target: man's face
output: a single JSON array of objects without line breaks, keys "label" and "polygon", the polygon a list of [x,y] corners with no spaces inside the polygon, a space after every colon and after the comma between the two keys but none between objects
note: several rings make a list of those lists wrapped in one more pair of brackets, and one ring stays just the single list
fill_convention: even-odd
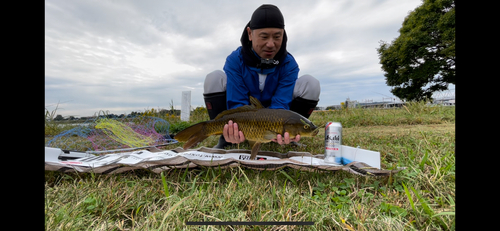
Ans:
[{"label": "man's face", "polygon": [[254,50],[261,58],[268,59],[273,59],[274,57],[280,49],[283,39],[284,29],[274,28],[268,28],[256,29],[252,30],[247,26],[247,31],[250,41],[252,41],[252,46]]}]

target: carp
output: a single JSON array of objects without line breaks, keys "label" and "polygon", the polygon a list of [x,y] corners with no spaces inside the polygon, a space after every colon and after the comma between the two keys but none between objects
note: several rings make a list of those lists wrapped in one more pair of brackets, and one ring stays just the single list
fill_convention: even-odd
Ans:
[{"label": "carp", "polygon": [[212,120],[201,122],[193,125],[179,132],[174,138],[179,141],[184,142],[183,148],[186,149],[196,145],[208,137],[214,135],[222,135],[224,126],[230,120],[238,124],[239,130],[243,132],[245,139],[249,141],[250,146],[252,147],[250,159],[254,160],[259,150],[262,143],[271,142],[272,139],[276,139],[279,133],[283,137],[285,132],[288,132],[291,139],[300,133],[300,137],[313,137],[317,135],[319,131],[318,127],[306,118],[296,112],[284,109],[272,109],[264,108],[260,102],[255,98],[250,95],[250,101],[251,105],[246,105],[236,108],[224,111],[220,113]]}]

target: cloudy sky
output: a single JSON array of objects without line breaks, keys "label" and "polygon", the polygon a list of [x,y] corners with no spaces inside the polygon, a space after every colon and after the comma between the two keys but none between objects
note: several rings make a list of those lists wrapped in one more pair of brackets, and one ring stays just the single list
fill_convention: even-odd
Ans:
[{"label": "cloudy sky", "polygon": [[279,7],[285,17],[285,29],[288,35],[287,50],[295,57],[300,69],[299,75],[310,74],[319,79],[321,86],[319,106],[338,105],[348,97],[352,100],[362,101],[366,100],[381,101],[383,97],[393,96],[386,84],[376,50],[380,40],[391,41],[399,35],[398,31],[409,12],[421,4],[421,0],[351,0],[235,1],[231,0],[195,1],[186,0],[182,1],[162,0],[136,1],[132,0],[84,1],[45,0],[45,107],[52,111],[59,102],[58,115],[89,116],[101,110],[107,110],[111,113],[122,114],[154,108],[169,108],[172,101],[175,107],[180,109],[182,91],[191,91],[191,107],[203,106],[203,82],[206,75],[213,70],[222,69],[227,56],[240,45],[240,36],[254,9],[267,2]]}]

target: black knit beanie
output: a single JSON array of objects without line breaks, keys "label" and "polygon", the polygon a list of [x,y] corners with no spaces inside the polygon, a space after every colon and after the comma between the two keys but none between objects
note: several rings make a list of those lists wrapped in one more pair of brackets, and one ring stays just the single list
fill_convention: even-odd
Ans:
[{"label": "black knit beanie", "polygon": [[252,15],[250,23],[250,27],[253,31],[255,29],[268,28],[277,28],[284,29],[284,18],[278,7],[269,4],[265,4],[257,8]]},{"label": "black knit beanie", "polygon": [[284,29],[284,21],[283,16],[280,11],[276,6],[272,5],[264,4],[255,10],[251,17],[251,21],[247,23],[242,32],[242,35],[240,40],[242,45],[242,51],[243,59],[245,64],[252,67],[263,68],[271,68],[279,65],[283,63],[288,53],[286,49],[287,41],[287,34],[285,29],[284,31],[283,38],[280,50],[277,53],[273,59],[279,62],[272,62],[272,64],[263,64],[261,59],[256,56],[252,50],[252,43],[249,39],[246,29],[248,27],[253,30],[253,29],[268,28],[277,28]]}]

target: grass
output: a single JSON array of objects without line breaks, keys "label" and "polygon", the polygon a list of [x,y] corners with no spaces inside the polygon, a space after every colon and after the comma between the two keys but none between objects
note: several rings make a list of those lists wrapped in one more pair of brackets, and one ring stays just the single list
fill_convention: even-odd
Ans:
[{"label": "grass", "polygon": [[[329,121],[340,121],[343,126],[343,144],[381,152],[382,168],[389,169],[406,166],[406,169],[392,176],[383,178],[353,175],[343,171],[323,173],[317,172],[305,172],[289,168],[273,171],[260,171],[237,167],[225,169],[203,167],[192,169],[171,169],[159,174],[141,170],[109,175],[86,173],[76,173],[45,172],[45,229],[50,230],[451,230],[455,229],[455,107],[429,107],[422,103],[413,103],[403,108],[386,110],[374,109],[354,109],[335,111],[315,111],[310,118],[316,125],[323,126]],[[185,221],[314,221],[314,226],[185,226]],[[307,147],[282,146],[272,143],[262,145],[261,150],[284,152],[291,150],[310,152],[316,154],[324,152],[324,133],[314,138],[305,138],[300,141]],[[190,124],[209,118],[201,108],[198,113],[192,113]],[[209,137],[198,146],[211,147],[217,143],[218,137]],[[164,148],[171,149],[183,145],[179,143]],[[239,147],[249,149],[248,144],[244,143]],[[166,119],[173,124],[180,122]]]}]

